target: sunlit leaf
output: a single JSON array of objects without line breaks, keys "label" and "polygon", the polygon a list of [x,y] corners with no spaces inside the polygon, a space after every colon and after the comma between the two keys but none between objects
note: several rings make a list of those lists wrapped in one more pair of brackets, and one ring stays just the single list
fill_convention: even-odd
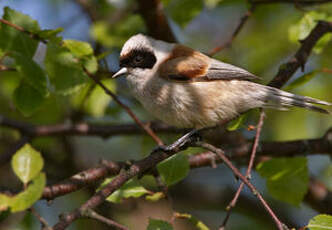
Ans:
[{"label": "sunlit leaf", "polygon": [[308,225],[307,227],[311,230],[332,230],[332,216],[330,215],[321,214],[316,216],[310,220]]},{"label": "sunlit leaf", "polygon": [[[26,33],[17,30],[5,24],[0,24],[0,49],[7,51],[17,51],[23,55],[27,58],[32,58],[37,48],[38,42],[32,38]],[[21,13],[17,11],[13,10],[8,7],[4,7],[4,12],[3,19],[7,20],[11,22],[16,25],[21,27],[28,31],[34,32],[40,30],[38,23],[27,15]]]},{"label": "sunlit leaf", "polygon": [[48,29],[44,30],[39,30],[41,31],[36,32],[36,35],[40,36],[39,37],[43,39],[52,40],[52,42],[60,41],[62,40],[61,37],[57,37],[58,34],[62,32],[63,32],[63,28],[59,28],[52,30]]},{"label": "sunlit leaf", "polygon": [[[122,199],[127,198],[133,197],[136,198],[140,197],[148,192],[142,185],[141,186],[137,180],[138,179],[131,179],[113,193],[108,197],[107,196],[107,201],[115,203],[118,203],[122,201]],[[108,178],[104,180],[104,181],[98,189],[97,191],[98,191],[111,182],[114,178]]]},{"label": "sunlit leaf", "polygon": [[[319,20],[323,20],[330,21],[332,20],[332,16],[330,16],[327,14],[323,12],[313,11],[309,11],[311,12],[307,12],[299,22],[293,25],[289,28],[289,37],[290,41],[297,43],[300,39],[301,40],[305,39],[316,25],[317,24]],[[313,49],[315,53],[320,53],[325,45],[332,39],[332,36],[329,32],[322,37],[320,39],[316,44]]]},{"label": "sunlit leaf", "polygon": [[239,117],[232,121],[227,125],[227,130],[230,131],[234,131],[240,128],[242,124],[246,121],[247,117],[247,113],[240,115]]},{"label": "sunlit leaf", "polygon": [[43,167],[43,159],[40,153],[33,148],[30,144],[26,144],[16,152],[12,158],[11,164],[13,169],[15,173],[20,179],[23,183],[27,183],[39,174],[39,173]]},{"label": "sunlit leaf", "polygon": [[[104,115],[107,107],[111,101],[111,97],[105,93],[103,89],[98,86],[93,89],[85,103],[84,109],[91,115],[95,117],[100,117]],[[105,80],[101,82],[109,89],[114,92],[116,86],[115,81],[109,80]]]},{"label": "sunlit leaf", "polygon": [[43,95],[37,90],[29,84],[26,81],[22,80],[19,86],[15,89],[13,97],[14,103],[17,108],[21,112],[26,116],[30,116],[31,115],[38,110],[45,100],[45,95]]},{"label": "sunlit leaf", "polygon": [[279,158],[260,163],[256,168],[259,174],[266,179],[267,186],[268,190],[272,197],[279,200],[295,205],[299,205],[303,199],[307,191],[308,187],[309,179],[307,163],[307,159],[304,157],[295,157],[293,158]]},{"label": "sunlit leaf", "polygon": [[182,153],[179,153],[163,161],[157,165],[157,168],[160,175],[163,180],[166,184],[168,186],[175,184],[183,179],[188,175],[190,168],[188,157]]},{"label": "sunlit leaf", "polygon": [[159,201],[161,199],[165,198],[165,194],[162,192],[157,192],[155,193],[151,194],[153,195],[148,195],[144,198],[146,198],[146,200],[154,202]]},{"label": "sunlit leaf", "polygon": [[63,43],[64,47],[68,48],[71,53],[77,57],[81,58],[82,57],[86,56],[93,55],[93,50],[90,44],[86,42],[74,40],[64,40]]},{"label": "sunlit leaf", "polygon": [[154,219],[150,218],[149,220],[149,224],[147,228],[147,230],[173,230],[173,228],[171,224],[165,221],[161,220]]},{"label": "sunlit leaf", "polygon": [[200,220],[190,214],[184,213],[175,213],[175,217],[177,218],[186,219],[194,226],[195,226],[196,229],[201,230],[209,230],[209,228]]},{"label": "sunlit leaf", "polygon": [[22,192],[13,197],[12,198],[10,206],[10,210],[13,212],[17,212],[25,210],[31,207],[35,202],[39,200],[42,195],[44,187],[45,187],[46,183],[46,177],[44,173],[39,173],[32,181],[32,183]]}]

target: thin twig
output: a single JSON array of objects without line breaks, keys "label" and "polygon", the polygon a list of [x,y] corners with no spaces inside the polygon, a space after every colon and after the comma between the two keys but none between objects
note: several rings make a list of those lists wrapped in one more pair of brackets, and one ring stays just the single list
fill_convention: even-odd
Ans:
[{"label": "thin twig", "polygon": [[[251,171],[254,163],[257,150],[258,147],[262,129],[264,121],[265,114],[263,109],[261,109],[259,120],[257,125],[257,129],[251,154],[249,162],[246,173],[246,177],[249,181],[251,178]],[[230,203],[227,207],[226,209],[227,211],[226,216],[222,224],[219,229],[220,230],[224,230],[229,219],[232,210],[235,206],[239,197],[240,194],[244,186],[244,182],[242,182],[239,187]]]},{"label": "thin twig", "polygon": [[94,219],[107,225],[111,227],[113,227],[120,230],[129,230],[129,228],[116,222],[115,221],[105,217],[99,214],[91,209],[90,209],[86,211],[82,214],[82,217],[86,217],[89,218]]},{"label": "thin twig", "polygon": [[28,35],[32,38],[40,41],[46,44],[47,42],[48,41],[42,38],[37,34],[33,33],[32,32],[25,29],[24,28],[9,21],[4,19],[0,19],[0,22],[9,26],[15,29]]},{"label": "thin twig", "polygon": [[134,121],[136,123],[151,136],[154,141],[159,145],[163,145],[163,143],[162,141],[155,133],[150,127],[150,126],[143,123],[134,113],[129,107],[122,103],[116,95],[110,90],[98,79],[87,71],[85,69],[86,74],[100,86],[104,91],[107,94],[123,108]]},{"label": "thin twig", "polygon": [[241,16],[239,23],[235,29],[230,39],[223,43],[210,50],[208,53],[209,56],[213,56],[217,53],[226,48],[230,47],[232,43],[235,39],[236,37],[244,26],[247,21],[252,14],[255,9],[255,5],[253,3],[251,7],[242,17]]},{"label": "thin twig", "polygon": [[41,224],[42,230],[52,230],[52,229],[46,220],[32,207],[29,209],[32,214],[38,219]]},{"label": "thin twig", "polygon": [[255,187],[249,181],[245,176],[240,173],[240,172],[231,162],[226,156],[224,152],[224,151],[219,148],[214,147],[214,146],[207,143],[201,142],[197,142],[196,145],[197,146],[204,148],[218,155],[221,159],[232,171],[232,172],[244,182],[252,192],[260,201],[266,210],[274,221],[277,226],[279,230],[283,230],[288,229],[279,219],[267,203],[262,196]]}]

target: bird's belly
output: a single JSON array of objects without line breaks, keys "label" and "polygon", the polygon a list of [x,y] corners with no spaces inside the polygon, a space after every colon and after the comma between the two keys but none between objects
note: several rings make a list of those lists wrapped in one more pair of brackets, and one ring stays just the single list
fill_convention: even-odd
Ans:
[{"label": "bird's belly", "polygon": [[[194,128],[211,127],[219,124],[236,116],[237,112],[229,105],[225,104],[225,100],[222,100],[222,94],[220,91],[216,94],[215,92],[211,92],[211,87],[207,84],[197,84],[175,83],[164,82],[157,84],[145,85],[144,90],[143,88],[139,89],[136,87],[131,87],[134,95],[143,105],[147,110],[157,118],[168,124],[178,127],[187,128]],[[213,97],[208,95],[212,93]]]}]

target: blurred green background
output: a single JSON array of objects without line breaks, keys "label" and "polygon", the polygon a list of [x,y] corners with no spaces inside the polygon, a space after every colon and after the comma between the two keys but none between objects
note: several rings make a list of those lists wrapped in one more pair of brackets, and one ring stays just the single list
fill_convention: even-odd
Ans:
[{"label": "blurred green background", "polygon": [[[89,42],[94,47],[99,47],[107,63],[101,62],[100,69],[108,67],[112,73],[117,70],[119,52],[124,42],[133,34],[147,32],[144,22],[137,12],[136,0],[89,0],[96,16],[93,21],[76,0],[2,0],[0,4],[0,10],[7,6],[30,16],[37,21],[43,29],[65,28],[61,34],[66,39],[75,39]],[[269,82],[277,72],[281,64],[289,60],[299,47],[298,39],[305,36],[317,19],[324,19],[332,21],[332,3],[308,7],[297,7],[292,4],[263,4],[258,6],[230,47],[217,54],[215,58],[244,68],[262,78],[263,83]],[[188,177],[170,189],[172,200],[162,200],[155,203],[139,199],[129,199],[119,204],[106,203],[100,208],[105,215],[126,224],[132,229],[145,229],[149,217],[170,220],[173,210],[192,213],[212,229],[216,229],[223,219],[225,209],[238,185],[230,171],[222,165],[216,169],[204,168],[191,170]],[[0,71],[0,115],[35,124],[53,124],[74,121],[87,121],[97,124],[118,124],[132,122],[126,113],[99,88],[94,88],[87,94],[93,83],[88,84],[73,92],[65,94],[51,94],[38,110],[29,116],[24,116],[15,107],[12,96],[21,79],[16,71]],[[109,138],[60,136],[34,139],[32,145],[41,152],[44,158],[48,184],[52,184],[78,172],[98,164],[100,158],[117,161],[143,158],[156,144],[146,135],[137,136],[116,136]],[[165,12],[178,41],[202,52],[206,52],[229,39],[242,16],[247,12],[249,5],[246,1],[218,0],[195,1],[183,0],[164,0]],[[262,140],[280,141],[321,137],[332,125],[332,117],[300,109],[293,109],[289,112],[268,111],[262,134]],[[291,81],[313,71],[311,80],[305,84],[299,85],[290,91],[297,94],[309,96],[332,102],[332,74],[322,69],[332,69],[332,42],[326,37],[326,42],[318,46],[308,59],[304,72],[299,71],[292,77]],[[255,198],[246,188],[229,222],[229,229],[273,229],[274,225]],[[304,226],[310,218],[319,213],[304,203],[296,207],[271,198],[266,190],[265,181],[254,172],[253,181],[285,222],[293,226]],[[94,188],[89,188],[55,199],[50,205],[45,201],[38,202],[35,207],[52,226],[57,222],[59,213],[69,211],[79,206],[93,193]],[[122,100],[143,120],[154,120],[128,92],[124,79],[112,80],[105,78],[104,83],[118,94]],[[0,229],[40,229],[39,223],[31,214],[23,212],[11,216],[0,224]],[[330,158],[325,155],[308,156],[310,175],[321,179],[330,164]],[[0,187],[17,189],[19,182],[8,163],[0,166]],[[0,154],[4,152],[19,139],[19,134],[11,129],[0,127]],[[104,225],[90,220],[78,220],[68,229],[108,229]],[[185,221],[175,220],[175,229],[196,229]],[[43,60],[46,46],[40,45],[34,57],[35,62]],[[245,124],[254,124],[258,118],[257,113],[252,113]],[[164,135],[160,135],[168,144],[180,135]],[[249,138],[253,137],[253,132],[248,132],[244,123],[239,130]],[[148,184],[151,179],[146,178]]]}]

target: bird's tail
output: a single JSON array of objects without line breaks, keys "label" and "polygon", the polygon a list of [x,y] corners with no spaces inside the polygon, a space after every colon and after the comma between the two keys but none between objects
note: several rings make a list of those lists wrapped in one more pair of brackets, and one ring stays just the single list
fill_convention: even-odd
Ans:
[{"label": "bird's tail", "polygon": [[315,105],[316,104],[330,106],[332,106],[332,103],[327,102],[309,97],[297,95],[271,87],[267,86],[263,86],[266,93],[265,101],[264,102],[263,107],[269,108],[273,108],[283,110],[287,110],[288,108],[293,106],[305,108],[314,111],[322,113],[331,114],[331,113],[332,112],[322,108]]}]

